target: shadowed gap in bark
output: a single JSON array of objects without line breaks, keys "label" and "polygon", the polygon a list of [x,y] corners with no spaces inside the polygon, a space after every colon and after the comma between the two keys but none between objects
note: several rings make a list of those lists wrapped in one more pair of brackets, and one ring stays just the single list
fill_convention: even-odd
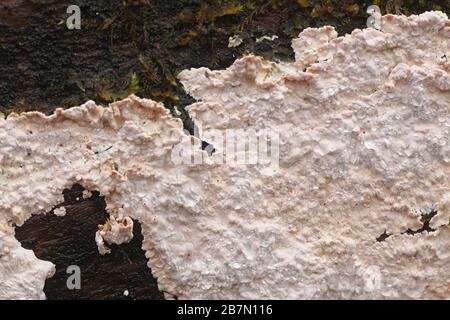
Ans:
[{"label": "shadowed gap in bark", "polygon": [[[56,216],[52,211],[44,215],[36,215],[31,218],[22,226],[16,228],[16,237],[25,248],[33,250],[39,259],[50,261],[56,265],[56,272],[54,276],[46,280],[44,291],[48,299],[163,299],[163,295],[158,289],[156,281],[147,265],[145,254],[141,247],[143,238],[139,221],[134,221],[134,238],[130,243],[119,245],[108,245],[112,253],[103,256],[99,255],[94,238],[98,225],[104,223],[109,216],[105,211],[106,203],[97,191],[88,199],[83,199],[83,188],[79,185],[75,185],[72,189],[64,191],[64,203],[58,207],[64,206],[67,214],[63,217]],[[71,274],[66,273],[67,267],[72,265],[80,266],[81,272],[81,290],[68,290],[66,283],[67,279]],[[123,294],[127,291],[128,295]]]},{"label": "shadowed gap in bark", "polygon": [[[422,227],[416,230],[413,230],[410,228],[400,234],[402,234],[413,235],[423,233],[421,232],[427,231],[428,233],[437,231],[436,230],[436,229],[431,228],[430,223],[434,216],[436,216],[438,212],[437,209],[433,208],[432,209],[428,211],[429,212],[425,211],[421,214],[421,219],[419,220],[423,223]],[[388,234],[386,230],[379,236],[376,239],[377,242],[383,242],[393,234]]]}]

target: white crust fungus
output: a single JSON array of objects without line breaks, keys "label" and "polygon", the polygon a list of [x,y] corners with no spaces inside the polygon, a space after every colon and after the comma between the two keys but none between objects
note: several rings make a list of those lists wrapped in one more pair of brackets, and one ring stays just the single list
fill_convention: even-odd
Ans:
[{"label": "white crust fungus", "polygon": [[108,254],[112,251],[105,246],[104,242],[111,244],[115,244],[119,245],[125,243],[129,243],[133,238],[133,226],[134,224],[132,219],[128,217],[118,220],[113,217],[103,225],[98,226],[99,230],[96,232],[95,239],[100,255]]},{"label": "white crust fungus", "polygon": [[58,216],[62,217],[66,215],[66,211],[65,207],[62,207],[54,209],[54,213],[57,217]]},{"label": "white crust fungus", "polygon": [[92,197],[92,193],[88,190],[83,190],[82,196],[83,194],[83,199],[88,199]]},{"label": "white crust fungus", "polygon": [[[172,117],[161,104],[132,96],[105,109],[92,102],[66,110],[59,109],[51,116],[31,112],[0,119],[0,298],[43,298],[44,279],[52,274],[52,264],[38,260],[15,239],[13,224],[20,225],[33,214],[44,213],[63,201],[62,191],[77,183],[104,196],[110,216],[118,218],[128,216],[141,222],[148,265],[168,298],[175,296],[183,299],[220,298],[254,299],[385,298],[407,299],[424,298],[450,299],[450,186],[448,180],[450,173],[450,93],[449,56],[450,23],[445,13],[430,12],[417,16],[383,16],[380,29],[355,30],[349,35],[339,38],[333,28],[306,29],[293,41],[296,63],[273,63],[252,55],[239,59],[227,70],[213,71],[203,68],[181,72],[180,77],[188,92],[199,101],[188,108],[195,122],[202,125],[201,139],[210,142],[220,151],[217,135],[229,129],[267,128],[280,133],[279,170],[267,174],[261,165],[229,165],[218,161],[218,151],[211,156],[197,148],[193,150],[202,161],[198,164],[175,164],[171,157],[173,150],[189,151],[199,140],[184,134],[181,121]],[[432,230],[412,233],[406,230],[419,230],[423,225],[419,209],[433,206],[439,211],[429,223]],[[377,241],[383,232],[390,236]]]},{"label": "white crust fungus", "polygon": [[229,40],[228,47],[231,48],[237,47],[241,45],[243,41],[243,40],[239,35],[235,35],[231,37],[229,37]]}]

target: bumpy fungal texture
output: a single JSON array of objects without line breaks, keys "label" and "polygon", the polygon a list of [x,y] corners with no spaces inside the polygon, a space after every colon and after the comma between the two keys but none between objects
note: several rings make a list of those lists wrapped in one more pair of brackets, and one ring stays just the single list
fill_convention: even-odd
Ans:
[{"label": "bumpy fungal texture", "polygon": [[[97,105],[91,101],[84,105],[66,110],[58,109],[54,115],[48,117],[38,112],[25,113],[20,115],[12,114],[7,118],[0,117],[0,266],[1,270],[0,277],[0,298],[43,298],[44,279],[51,275],[53,264],[37,260],[30,251],[22,249],[19,242],[14,238],[14,225],[22,225],[31,215],[48,212],[56,205],[63,202],[63,190],[70,187],[78,182],[88,189],[99,190],[109,204],[108,210],[117,218],[128,216],[122,212],[134,211],[132,216],[144,222],[152,219],[150,211],[141,216],[137,214],[145,211],[145,201],[141,198],[138,204],[133,202],[115,203],[112,197],[120,183],[134,183],[130,178],[148,176],[147,187],[138,191],[135,196],[144,196],[148,202],[152,202],[154,197],[166,202],[175,189],[171,184],[174,180],[177,184],[177,169],[170,166],[170,152],[174,144],[178,143],[184,137],[181,120],[171,118],[169,111],[155,102],[132,97],[106,108]],[[184,178],[184,183],[190,185],[188,178]],[[154,190],[148,193],[154,183]]]},{"label": "bumpy fungal texture", "polygon": [[2,221],[0,224],[0,276],[1,280],[0,291],[0,298],[5,299],[45,299],[45,295],[43,291],[45,280],[53,275],[55,271],[54,265],[49,262],[40,260],[34,255],[33,251],[22,248],[19,242],[14,237],[14,231],[11,226]]},{"label": "bumpy fungal texture", "polygon": [[132,219],[126,216],[125,218],[117,220],[113,218],[108,220],[105,224],[98,226],[99,230],[96,232],[95,239],[100,254],[102,255],[111,253],[111,251],[105,244],[105,242],[109,244],[115,244],[119,245],[125,243],[129,243],[133,238],[133,226],[134,224]]},{"label": "bumpy fungal texture", "polygon": [[61,217],[66,215],[66,211],[65,207],[61,207],[59,208],[55,208],[54,210],[54,214],[57,216],[61,216]]},{"label": "bumpy fungal texture", "polygon": [[[181,122],[173,118],[160,104],[132,96],[105,109],[91,102],[47,117],[39,113],[14,114],[0,121],[0,267],[17,276],[4,289],[5,273],[0,271],[0,297],[20,296],[42,298],[43,277],[51,274],[51,266],[30,256],[13,256],[14,250],[23,250],[13,236],[13,224],[22,224],[33,213],[46,212],[62,201],[62,190],[78,182],[90,190],[98,189],[105,198],[108,212],[114,217],[128,216],[141,221],[144,238],[143,247],[159,286],[168,297],[191,298],[450,298],[450,198],[448,178],[450,171],[449,119],[450,95],[450,23],[446,15],[438,12],[430,12],[417,16],[383,16],[380,30],[366,29],[338,38],[333,28],[307,29],[292,43],[297,57],[295,63],[273,63],[251,55],[239,59],[227,70],[213,71],[203,68],[184,71],[179,76],[188,91],[199,101],[188,109],[201,130],[201,139],[212,143],[217,151],[211,156],[199,149],[200,139],[183,134]],[[279,133],[279,170],[266,170],[266,164],[224,164],[221,155],[225,150],[220,138],[227,129],[268,129]],[[423,232],[426,208],[438,209]],[[192,151],[197,162],[188,165],[179,159],[189,159]],[[29,282],[31,271],[40,275]]]}]

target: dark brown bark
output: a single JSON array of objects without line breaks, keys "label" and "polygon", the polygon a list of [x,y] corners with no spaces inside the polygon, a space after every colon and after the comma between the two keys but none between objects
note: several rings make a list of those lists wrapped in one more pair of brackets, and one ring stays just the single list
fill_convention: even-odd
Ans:
[{"label": "dark brown bark", "polygon": [[[44,290],[48,299],[163,299],[163,294],[158,290],[156,282],[147,266],[147,260],[144,252],[141,248],[143,238],[140,223],[134,220],[134,238],[130,243],[117,246],[109,246],[112,250],[111,254],[101,256],[98,252],[96,244],[94,239],[98,224],[104,223],[108,216],[105,210],[105,203],[96,191],[90,199],[82,199],[82,186],[75,186],[71,189],[64,192],[65,201],[62,205],[66,208],[67,214],[63,217],[58,217],[51,212],[45,215],[35,215],[22,226],[16,228],[16,236],[25,248],[33,250],[39,259],[50,261],[56,265],[56,274],[51,278],[47,280]],[[81,290],[69,290],[65,284],[70,274],[66,273],[67,267],[71,265],[78,265],[81,270]],[[129,292],[128,296],[123,295],[125,290]]]}]

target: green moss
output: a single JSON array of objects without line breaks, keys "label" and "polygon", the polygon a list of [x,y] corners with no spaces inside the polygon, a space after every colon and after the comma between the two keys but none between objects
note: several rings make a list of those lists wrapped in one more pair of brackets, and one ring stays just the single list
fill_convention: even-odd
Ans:
[{"label": "green moss", "polygon": [[[349,33],[355,28],[364,28],[368,17],[365,8],[371,4],[379,5],[383,13],[394,11],[409,14],[416,14],[439,7],[446,13],[450,13],[450,0],[356,0],[180,0],[176,1],[158,0],[98,0],[82,7],[82,30],[74,32],[66,30],[64,20],[65,6],[60,0],[46,0],[44,5],[22,19],[22,26],[3,29],[0,44],[5,59],[1,59],[0,105],[4,106],[3,111],[12,110],[22,111],[40,106],[49,113],[57,107],[69,107],[93,99],[100,103],[107,103],[121,98],[131,93],[161,101],[170,108],[174,105],[186,105],[192,102],[176,79],[176,75],[183,69],[203,66],[215,69],[227,68],[238,57],[250,51],[271,60],[293,60],[291,40],[305,28],[332,25],[342,34]],[[245,40],[238,48],[228,48],[228,38],[238,33]],[[276,34],[279,38],[275,41],[255,43],[257,37]],[[23,105],[18,102],[27,97],[27,104]],[[20,7],[10,14],[20,14]],[[17,66],[23,66],[24,70],[18,72]]]}]

